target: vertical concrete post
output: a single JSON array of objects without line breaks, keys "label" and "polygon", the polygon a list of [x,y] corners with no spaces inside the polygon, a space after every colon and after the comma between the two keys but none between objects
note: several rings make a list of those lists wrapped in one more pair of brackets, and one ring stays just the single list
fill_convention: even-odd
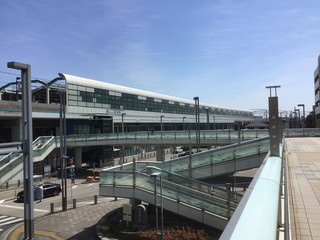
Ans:
[{"label": "vertical concrete post", "polygon": [[279,158],[280,154],[279,145],[282,140],[283,129],[282,122],[278,115],[278,97],[276,96],[272,97],[271,94],[271,89],[274,88],[275,90],[275,96],[276,94],[276,89],[280,87],[281,86],[269,86],[265,88],[270,88],[269,107],[269,125],[270,145],[270,155],[273,156],[278,156]]},{"label": "vertical concrete post", "polygon": [[156,146],[156,160],[159,161],[164,162],[165,160],[165,156],[164,147],[162,146]]},{"label": "vertical concrete post", "polygon": [[279,148],[279,144],[281,140],[279,134],[279,126],[278,107],[278,97],[269,97],[269,125],[270,145],[270,155],[275,156],[280,156]]},{"label": "vertical concrete post", "polygon": [[82,148],[80,147],[76,147],[75,150],[75,159],[74,157],[75,165],[76,169],[80,169],[82,165]]}]

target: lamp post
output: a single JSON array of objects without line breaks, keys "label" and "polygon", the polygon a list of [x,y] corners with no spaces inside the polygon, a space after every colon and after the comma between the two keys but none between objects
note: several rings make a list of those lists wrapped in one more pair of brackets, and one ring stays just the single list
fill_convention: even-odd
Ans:
[{"label": "lamp post", "polygon": [[298,127],[302,127],[300,126],[300,122],[301,118],[300,120],[301,116],[300,113],[300,109],[295,109],[296,112],[298,112]]},{"label": "lamp post", "polygon": [[[160,172],[156,172],[151,174],[151,177],[154,178],[154,182],[155,188],[154,192],[155,198],[155,202],[156,220],[156,240],[163,240],[163,203],[162,186],[162,177]],[[158,177],[160,180],[160,198],[161,216],[161,231],[159,234],[159,229],[158,214],[158,210],[157,193],[157,181]]]},{"label": "lamp post", "polygon": [[215,116],[213,116],[213,130],[215,130]]},{"label": "lamp post", "polygon": [[[120,163],[121,164],[125,163],[124,162],[124,146],[122,146],[121,156]],[[122,134],[124,134],[124,117],[126,114],[127,113],[123,113],[121,114],[122,118]]]},{"label": "lamp post", "polygon": [[199,105],[199,97],[194,97],[193,99],[195,102],[195,109],[196,125],[196,144],[197,152],[199,152],[200,146],[200,122]]},{"label": "lamp post", "polygon": [[60,161],[61,177],[62,197],[62,210],[65,211],[67,210],[67,185],[66,180],[67,176],[66,169],[66,141],[66,118],[65,114],[66,110],[65,101],[65,91],[61,91],[59,92],[60,96]]},{"label": "lamp post", "polygon": [[185,130],[185,118],[187,117],[183,117],[183,130]]},{"label": "lamp post", "polygon": [[209,123],[210,125],[209,120],[209,108],[206,108],[207,116],[207,130],[211,129],[210,128],[210,126]]},{"label": "lamp post", "polygon": [[302,128],[304,128],[305,114],[305,105],[303,104],[299,104],[296,106],[304,108],[303,109],[302,123]]},{"label": "lamp post", "polygon": [[162,133],[163,130],[163,119],[164,115],[161,115],[160,118],[160,124],[161,122],[160,129]]},{"label": "lamp post", "polygon": [[126,113],[123,113],[121,114],[122,118],[122,133],[124,133],[124,115],[126,115]]},{"label": "lamp post", "polygon": [[32,103],[31,98],[32,94],[31,83],[31,65],[17,62],[8,62],[6,67],[14,69],[21,70],[22,90],[22,114],[23,128],[22,126],[23,136],[22,142],[23,150],[23,159],[24,197],[24,239],[34,239],[34,201],[33,178],[33,161],[32,130]]}]

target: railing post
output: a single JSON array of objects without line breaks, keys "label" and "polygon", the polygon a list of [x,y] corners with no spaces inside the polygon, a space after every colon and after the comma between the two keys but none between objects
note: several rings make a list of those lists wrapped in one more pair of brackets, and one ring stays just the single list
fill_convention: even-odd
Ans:
[{"label": "railing post", "polygon": [[230,193],[231,185],[230,183],[226,183],[227,197],[227,216],[228,220],[229,220],[231,216],[230,215],[231,211],[230,210],[230,198],[231,200]]}]

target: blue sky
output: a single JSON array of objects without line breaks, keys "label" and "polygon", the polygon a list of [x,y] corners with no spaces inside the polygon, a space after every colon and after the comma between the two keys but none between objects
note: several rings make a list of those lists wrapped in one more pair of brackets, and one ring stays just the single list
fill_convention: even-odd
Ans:
[{"label": "blue sky", "polygon": [[313,76],[320,50],[320,1],[312,0],[297,1],[255,0],[167,0],[161,1],[145,0],[47,1],[35,1],[1,0],[0,5],[0,85],[15,80],[14,76],[2,72],[19,73],[7,67],[7,62],[16,61],[31,64],[33,78],[52,79],[60,72],[192,100],[194,96],[199,96],[201,102],[231,107],[249,109],[267,109],[269,92],[264,86],[271,85],[282,85],[278,92],[280,110],[291,110],[300,103],[304,103],[307,110],[311,110],[314,103]]}]

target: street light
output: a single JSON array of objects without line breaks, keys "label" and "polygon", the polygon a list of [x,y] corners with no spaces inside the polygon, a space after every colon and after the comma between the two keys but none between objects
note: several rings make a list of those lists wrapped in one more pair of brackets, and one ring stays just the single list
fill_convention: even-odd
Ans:
[{"label": "street light", "polygon": [[196,124],[196,142],[197,152],[199,152],[200,146],[200,122],[199,105],[199,97],[194,97],[193,99],[195,102],[195,108],[196,112],[195,110]]},{"label": "street light", "polygon": [[187,117],[183,117],[183,130],[185,130],[185,118]]},{"label": "street light", "polygon": [[211,129],[210,128],[209,121],[209,110],[211,109],[207,108],[206,107],[207,117],[207,130]]},{"label": "street light", "polygon": [[14,69],[21,70],[22,88],[22,125],[23,137],[22,141],[23,151],[23,167],[24,189],[24,239],[34,239],[34,202],[33,179],[33,161],[32,130],[32,103],[31,99],[32,95],[31,82],[31,65],[17,62],[8,62],[6,67]]},{"label": "street light", "polygon": [[126,115],[126,113],[123,113],[121,114],[122,118],[122,133],[124,133],[124,115]]},{"label": "street light", "polygon": [[303,104],[299,104],[296,106],[301,107],[303,107],[303,111],[302,124],[302,128],[304,128],[305,114],[305,105]]},{"label": "street light", "polygon": [[[162,177],[161,172],[151,173],[151,177],[154,178],[154,182],[155,188],[154,192],[155,198],[155,202],[156,220],[156,239],[159,240],[163,240],[163,203],[162,186]],[[158,220],[158,211],[157,194],[157,180],[159,176],[160,182],[160,198],[161,216],[161,233],[159,233]]]},{"label": "street light", "polygon": [[213,128],[215,131],[215,116],[213,116]]},{"label": "street light", "polygon": [[163,120],[162,122],[164,115],[162,115],[160,116],[161,126],[161,131],[163,131]]},{"label": "street light", "polygon": [[[124,162],[124,146],[122,146],[122,150],[121,155],[120,164],[123,164]],[[122,118],[122,134],[124,134],[124,115],[126,115],[126,113],[123,113],[121,114]]]}]

